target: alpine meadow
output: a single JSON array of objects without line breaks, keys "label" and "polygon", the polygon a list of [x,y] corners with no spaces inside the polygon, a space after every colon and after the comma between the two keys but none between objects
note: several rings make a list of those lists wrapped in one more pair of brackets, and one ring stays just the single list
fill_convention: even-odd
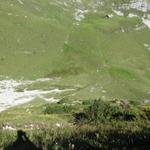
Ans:
[{"label": "alpine meadow", "polygon": [[0,0],[0,150],[130,150],[150,150],[150,0]]}]

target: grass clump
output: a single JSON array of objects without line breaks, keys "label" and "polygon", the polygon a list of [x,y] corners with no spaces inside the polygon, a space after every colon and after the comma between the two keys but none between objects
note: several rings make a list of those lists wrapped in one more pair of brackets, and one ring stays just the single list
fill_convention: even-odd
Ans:
[{"label": "grass clump", "polygon": [[52,103],[54,104],[45,105],[44,110],[43,109],[44,114],[65,114],[75,112],[77,109],[77,107],[73,105],[69,104],[64,104],[66,103],[62,104],[58,104]]}]

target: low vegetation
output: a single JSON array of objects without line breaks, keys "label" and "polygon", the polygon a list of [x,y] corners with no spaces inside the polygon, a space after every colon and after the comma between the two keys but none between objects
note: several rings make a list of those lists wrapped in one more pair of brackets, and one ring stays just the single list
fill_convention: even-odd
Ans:
[{"label": "low vegetation", "polygon": [[65,102],[62,106],[62,104],[53,104],[47,105],[45,106],[43,111],[45,115],[46,114],[61,114],[72,113],[77,110],[79,110],[76,108],[78,107],[70,104],[65,104]]},{"label": "low vegetation", "polygon": [[[80,110],[82,106],[82,111],[79,111],[78,107],[72,106],[71,105],[65,106],[59,104],[55,104],[47,105],[43,113],[46,115],[58,114],[62,115],[63,113],[72,116],[73,120],[70,120],[70,125],[66,127],[60,124],[59,126],[51,128],[50,127],[37,129],[27,130],[26,131],[27,136],[37,148],[45,150],[49,149],[56,150],[58,149],[63,150],[69,150],[73,149],[78,150],[82,150],[86,149],[93,150],[100,149],[104,150],[113,149],[135,149],[139,150],[144,149],[150,149],[149,139],[150,141],[150,121],[149,114],[150,110],[148,105],[146,106],[133,105],[132,103],[118,100],[106,102],[101,100],[88,100],[81,103]],[[0,140],[0,145],[3,149],[7,149],[13,147],[13,143],[17,138],[16,131],[6,131],[1,129]]]}]

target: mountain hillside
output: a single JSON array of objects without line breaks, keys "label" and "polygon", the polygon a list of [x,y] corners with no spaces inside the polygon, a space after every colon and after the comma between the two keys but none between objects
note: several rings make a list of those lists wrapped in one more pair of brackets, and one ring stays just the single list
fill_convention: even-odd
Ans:
[{"label": "mountain hillside", "polygon": [[48,150],[114,150],[127,150],[131,149],[138,150],[150,150],[150,44],[150,0],[0,0],[0,149],[5,150],[31,150],[35,149]]},{"label": "mountain hillside", "polygon": [[[61,78],[56,84],[62,86],[82,87],[68,98],[72,99],[87,99],[91,98],[114,99],[122,99],[137,100],[141,102],[149,101],[150,97],[150,27],[150,0],[129,0],[127,1],[121,0],[39,0],[0,0],[0,7],[0,73],[2,80],[7,76],[15,80],[22,79],[35,79],[47,77],[54,78],[56,77]],[[44,88],[41,84],[40,88]]]},{"label": "mountain hillside", "polygon": [[25,78],[28,79],[33,79],[41,77],[61,77],[68,81],[63,81],[65,85],[72,85],[77,82],[85,87],[81,93],[76,93],[80,96],[84,93],[91,96],[101,97],[105,98],[105,95],[111,98],[139,99],[143,101],[150,98],[149,90],[150,82],[149,80],[150,76],[150,25],[150,1],[134,1],[108,0],[104,1],[94,0],[61,0],[63,1],[53,0],[0,0],[0,31],[1,35],[0,40],[0,71],[2,76],[8,76],[15,79]]}]

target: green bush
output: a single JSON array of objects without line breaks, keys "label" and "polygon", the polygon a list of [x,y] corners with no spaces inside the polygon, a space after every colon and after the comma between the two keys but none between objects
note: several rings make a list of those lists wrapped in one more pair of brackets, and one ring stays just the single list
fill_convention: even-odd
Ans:
[{"label": "green bush", "polygon": [[98,123],[99,122],[103,122],[115,120],[122,121],[132,121],[144,118],[144,113],[143,115],[142,109],[141,111],[138,107],[134,107],[131,105],[123,105],[123,103],[122,103],[119,105],[115,103],[107,102],[105,102],[101,100],[93,100],[93,102],[89,102],[92,104],[89,107],[82,112],[75,114],[75,120],[85,121]]}]

